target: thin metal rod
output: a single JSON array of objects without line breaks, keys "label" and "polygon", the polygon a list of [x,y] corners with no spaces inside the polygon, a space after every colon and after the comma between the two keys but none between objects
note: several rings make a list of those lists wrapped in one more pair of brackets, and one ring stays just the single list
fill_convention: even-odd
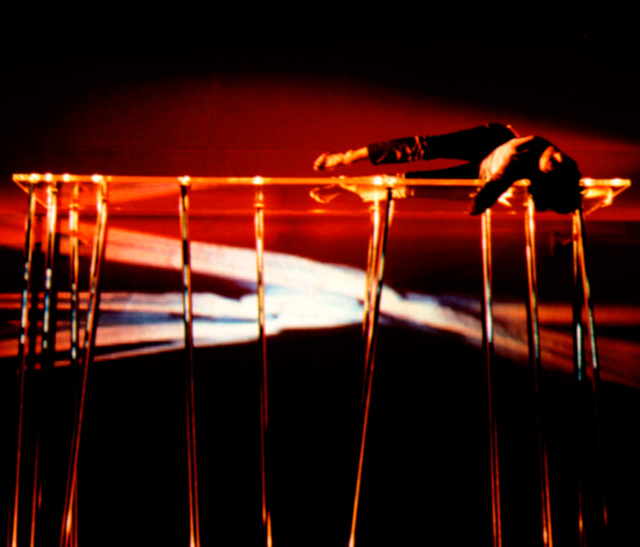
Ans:
[{"label": "thin metal rod", "polygon": [[51,352],[55,350],[53,337],[55,334],[55,329],[52,321],[53,311],[53,281],[56,243],[57,211],[57,198],[58,190],[56,185],[50,184],[47,188],[47,251],[46,249],[44,310],[42,340],[42,352],[43,364],[51,361],[52,356]]},{"label": "thin metal rod", "polygon": [[526,252],[528,280],[528,301],[529,351],[529,361],[532,372],[534,388],[534,401],[536,417],[539,457],[541,490],[542,516],[542,538],[544,547],[552,547],[553,542],[552,535],[548,465],[546,443],[543,424],[541,404],[541,367],[539,329],[537,305],[537,285],[535,247],[535,236],[534,205],[533,200],[529,198],[525,214]]},{"label": "thin metal rod", "polygon": [[99,281],[101,265],[103,260],[106,240],[108,199],[106,183],[101,183],[98,194],[96,230],[94,240],[90,274],[90,283],[86,325],[85,326],[81,376],[82,376],[80,391],[72,438],[69,470],[67,480],[60,543],[60,547],[68,547],[73,526],[73,506],[75,502],[74,496],[77,484],[78,460],[87,384],[89,364],[91,363],[97,327],[99,304]]},{"label": "thin metal rod", "polygon": [[[73,187],[69,213],[69,237],[70,251],[69,256],[70,262],[69,266],[70,274],[70,308],[71,312],[70,329],[70,362],[74,377],[75,385],[75,411],[77,412],[79,393],[79,346],[80,342],[79,337],[79,214],[78,202],[80,186],[77,182]],[[78,546],[78,495],[76,482],[75,490],[73,496],[75,501],[72,508],[73,516],[73,525],[70,544],[74,547]]]},{"label": "thin metal rod", "polygon": [[374,292],[375,278],[376,278],[374,264],[377,264],[377,254],[379,246],[379,239],[380,233],[379,229],[380,221],[380,208],[379,201],[376,200],[371,207],[371,217],[372,229],[369,241],[368,255],[367,260],[366,287],[364,303],[363,334],[363,339],[369,331],[369,325],[371,320],[372,304],[372,300]]},{"label": "thin metal rod", "polygon": [[24,412],[25,377],[27,365],[27,356],[29,352],[29,329],[30,295],[32,264],[33,266],[34,228],[36,199],[34,185],[30,184],[29,191],[28,212],[26,222],[25,244],[23,278],[23,288],[21,302],[21,314],[19,340],[17,377],[18,410],[14,490],[9,513],[10,517],[7,538],[7,547],[17,547],[17,537],[19,506],[20,476],[22,455],[22,443]]},{"label": "thin metal rod", "polygon": [[502,543],[501,528],[501,513],[498,444],[498,436],[494,402],[492,388],[492,364],[494,352],[493,336],[492,291],[491,210],[487,209],[482,216],[482,246],[483,268],[483,346],[486,364],[490,450],[492,520],[493,543],[494,547],[501,547]]},{"label": "thin metal rod", "polygon": [[584,338],[582,314],[583,294],[578,241],[579,224],[575,213],[572,218],[573,238],[573,278],[574,284],[573,307],[573,353],[575,394],[574,398],[576,431],[576,466],[578,489],[578,525],[579,547],[586,547],[586,539],[584,515],[585,504],[584,471],[584,447],[585,419],[583,411],[583,403],[585,396],[585,387],[586,383],[584,353]]},{"label": "thin metal rod", "polygon": [[188,454],[189,503],[190,527],[190,547],[200,547],[200,542],[198,488],[196,439],[195,402],[193,349],[194,345],[193,334],[192,294],[190,256],[190,244],[188,227],[189,200],[188,196],[189,184],[185,178],[180,185],[180,219],[181,225],[183,298],[185,347],[187,355],[185,375],[186,385],[186,410]]},{"label": "thin metal rod", "polygon": [[54,278],[54,272],[56,253],[57,222],[58,210],[58,183],[51,183],[47,187],[46,257],[45,262],[44,309],[41,346],[41,400],[36,435],[34,455],[34,475],[32,487],[30,545],[34,547],[38,516],[42,506],[42,471],[41,463],[44,450],[44,445],[46,426],[46,410],[49,369],[53,366],[55,359],[55,324],[54,315],[55,309]]},{"label": "thin metal rod", "polygon": [[273,542],[271,524],[271,515],[268,500],[267,475],[268,420],[268,394],[267,371],[267,346],[265,300],[264,261],[264,197],[262,189],[257,187],[255,201],[255,231],[257,286],[258,314],[258,324],[259,344],[261,360],[260,387],[261,448],[261,480],[262,502],[262,519],[265,535],[265,540],[267,547],[271,547]]},{"label": "thin metal rod", "polygon": [[384,267],[389,225],[391,220],[393,203],[391,190],[388,189],[384,216],[379,226],[380,234],[378,238],[379,248],[376,254],[376,262],[373,266],[376,273],[376,288],[373,301],[373,317],[368,326],[369,332],[366,333],[365,368],[368,372],[365,376],[365,395],[362,422],[362,432],[355,490],[350,536],[348,546],[354,547],[363,468],[366,438],[371,400],[373,371],[374,371],[375,351],[378,329],[381,297],[384,279]]},{"label": "thin metal rod", "polygon": [[79,236],[79,212],[78,208],[79,184],[75,184],[73,189],[72,200],[70,205],[69,216],[70,268],[70,307],[71,311],[70,348],[70,359],[73,370],[77,370],[79,354]]},{"label": "thin metal rod", "polygon": [[582,211],[578,209],[574,214],[574,228],[578,259],[578,264],[581,276],[581,284],[583,292],[583,299],[586,310],[588,333],[591,350],[592,378],[592,400],[598,462],[598,468],[600,487],[601,523],[603,535],[607,533],[608,519],[606,496],[606,486],[604,472],[603,452],[601,439],[600,418],[600,387],[601,383],[597,349],[594,317],[590,283],[588,276],[586,254],[586,235]]},{"label": "thin metal rod", "polygon": [[364,308],[363,333],[363,339],[365,351],[364,368],[360,406],[361,411],[364,411],[364,407],[366,398],[366,387],[368,384],[368,378],[370,374],[370,354],[373,344],[373,336],[374,330],[372,326],[375,319],[377,294],[376,289],[376,285],[380,274],[379,270],[381,262],[382,243],[382,231],[380,203],[377,199],[371,207],[371,222],[372,230],[371,234],[368,254]]}]

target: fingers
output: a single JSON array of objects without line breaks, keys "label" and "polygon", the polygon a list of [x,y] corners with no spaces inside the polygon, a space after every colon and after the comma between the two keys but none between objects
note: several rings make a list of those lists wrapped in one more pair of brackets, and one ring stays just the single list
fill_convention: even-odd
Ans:
[{"label": "fingers", "polygon": [[325,152],[318,157],[315,161],[313,167],[315,171],[332,170],[340,166],[345,164],[344,157],[344,153],[333,153]]},{"label": "fingers", "polygon": [[327,157],[329,154],[326,152],[322,154],[315,160],[313,167],[314,171],[321,171],[326,169]]}]

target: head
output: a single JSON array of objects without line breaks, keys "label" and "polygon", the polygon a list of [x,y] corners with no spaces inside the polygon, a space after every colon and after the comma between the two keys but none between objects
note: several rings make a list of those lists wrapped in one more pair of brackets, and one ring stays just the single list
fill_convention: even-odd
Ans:
[{"label": "head", "polygon": [[549,173],[559,166],[563,162],[564,154],[555,147],[551,145],[544,150],[539,159],[539,168],[542,173]]},{"label": "head", "polygon": [[551,210],[561,213],[570,213],[580,207],[581,201],[580,173],[575,161],[564,153],[553,146],[549,146],[542,154],[539,161],[540,174],[532,183],[530,191],[536,205],[536,209],[540,211]]}]

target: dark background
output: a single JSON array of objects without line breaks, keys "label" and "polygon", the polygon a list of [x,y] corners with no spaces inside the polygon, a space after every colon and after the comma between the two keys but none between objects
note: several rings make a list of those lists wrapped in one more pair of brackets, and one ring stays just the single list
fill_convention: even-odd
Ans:
[{"label": "dark background", "polygon": [[[525,27],[449,32],[409,13],[404,34],[391,18],[389,39],[294,36],[246,42],[243,34],[210,40],[195,32],[172,43],[126,33],[121,40],[105,39],[103,33],[25,31],[17,40],[3,40],[3,84],[0,93],[0,172],[5,294],[20,290],[20,254],[26,197],[11,182],[12,172],[59,172],[133,175],[272,176],[312,176],[312,161],[323,151],[349,148],[392,137],[447,132],[493,121],[512,124],[521,135],[540,133],[577,160],[584,176],[640,179],[637,47],[610,18],[566,17],[546,26],[535,23]],[[482,369],[479,351],[452,337],[388,326],[381,330],[358,544],[490,543],[488,462]],[[81,467],[81,540],[89,545],[186,542],[186,506],[180,353],[169,353],[95,364]],[[347,544],[356,444],[357,395],[361,361],[358,328],[330,331],[286,333],[271,340],[274,537],[276,544]],[[620,360],[621,347],[638,339],[637,243],[640,237],[640,194],[635,186],[588,220],[595,304],[621,317],[603,326],[611,353],[603,352],[603,429],[612,543],[626,546],[633,538],[640,475],[633,438],[640,411],[634,362]],[[200,350],[196,353],[203,544],[248,545],[260,542],[257,388],[251,344]],[[540,542],[535,443],[528,372],[524,364],[501,358],[496,364],[505,544],[536,545]],[[432,294],[475,295],[479,273],[460,257],[470,254],[478,226],[462,218],[456,230],[434,221],[417,253],[411,238],[390,240],[389,282]],[[576,488],[572,381],[566,371],[546,370],[545,409],[548,427],[555,539],[558,544],[575,542]],[[68,368],[57,368],[51,398],[49,479],[52,493],[59,488],[69,413]],[[522,298],[524,286],[520,233],[504,229],[503,274],[498,274],[505,300]],[[541,251],[541,287],[551,302],[567,293],[555,283],[555,270],[571,263]],[[12,439],[12,378],[16,359],[3,358],[6,439]],[[57,527],[55,502],[49,502],[47,531]],[[5,310],[8,337],[18,312]],[[344,174],[382,172],[363,165]],[[152,234],[165,229],[150,222],[144,229]],[[418,278],[401,275],[409,265]],[[314,258],[313,246],[299,253]],[[106,288],[118,288],[107,276]],[[333,31],[346,36],[343,24]],[[428,28],[428,37],[413,31]]]}]

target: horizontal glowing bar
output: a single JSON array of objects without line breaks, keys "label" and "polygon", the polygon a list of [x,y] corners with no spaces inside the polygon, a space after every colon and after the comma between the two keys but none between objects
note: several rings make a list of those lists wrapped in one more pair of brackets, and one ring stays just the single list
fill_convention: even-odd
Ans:
[{"label": "horizontal glowing bar", "polygon": [[[321,178],[297,177],[191,177],[187,176],[171,177],[92,175],[53,174],[49,173],[43,174],[32,173],[30,174],[14,174],[12,180],[17,183],[23,182],[36,183],[41,181],[71,183],[95,183],[126,184],[163,185],[169,183],[175,183],[184,184],[186,180],[193,185],[210,186],[243,185],[309,185],[345,183],[352,185],[367,185],[391,187],[399,183],[414,186],[452,186],[473,187],[483,185],[485,181],[478,179],[407,179],[389,176],[343,177],[327,177]],[[631,185],[631,180],[619,178],[603,179],[583,178],[580,183],[586,187],[627,187]],[[514,183],[518,186],[528,186],[529,182],[525,179]]]}]

